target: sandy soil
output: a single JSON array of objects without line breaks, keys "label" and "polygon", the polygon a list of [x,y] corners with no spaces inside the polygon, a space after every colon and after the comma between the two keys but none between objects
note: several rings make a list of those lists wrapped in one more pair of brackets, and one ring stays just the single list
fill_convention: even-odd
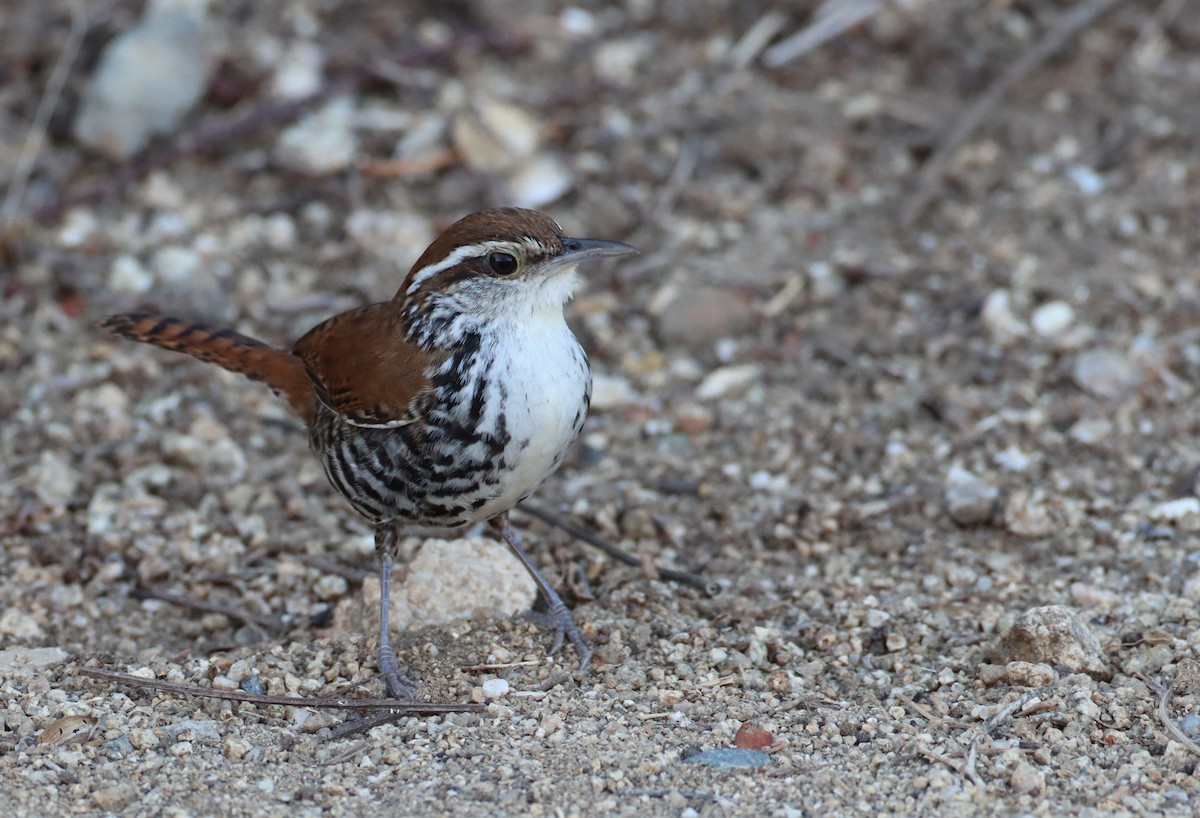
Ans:
[{"label": "sandy soil", "polygon": [[[1193,1],[1119,3],[1018,81],[931,182],[920,175],[953,121],[1054,28],[1069,4],[916,0],[894,4],[796,61],[772,67],[767,50],[814,21],[806,3],[629,0],[620,4],[295,2],[279,7],[220,1],[208,13],[222,55],[199,105],[155,144],[181,150],[114,161],[80,147],[70,127],[104,44],[139,17],[139,6],[118,1],[93,15],[17,213],[0,246],[0,805],[7,814],[234,815],[1192,815],[1198,807],[1200,567],[1196,385],[1200,380],[1199,172],[1200,10]],[[329,734],[353,715],[224,703],[115,685],[80,675],[88,665],[184,683],[306,695],[373,695],[371,621],[349,622],[371,567],[368,530],[326,485],[298,427],[266,391],[172,356],[102,338],[91,320],[141,303],[216,321],[282,344],[331,313],[388,296],[436,230],[469,210],[556,194],[543,208],[571,232],[632,242],[643,256],[593,270],[569,313],[598,373],[598,404],[574,455],[537,498],[648,561],[704,572],[712,594],[621,565],[526,515],[514,515],[597,647],[592,670],[577,676],[571,654],[545,658],[546,634],[521,619],[478,615],[396,634],[426,702],[485,702],[484,713],[410,718],[341,740]],[[70,29],[67,2],[14,2],[0,27],[0,185],[11,186],[21,145]],[[272,105],[283,63],[322,86],[344,81],[342,101],[296,106],[302,128]],[[745,768],[713,768],[739,734],[771,751]],[[208,602],[226,614],[145,598],[152,589]],[[254,111],[256,128],[205,130]],[[509,691],[489,700],[484,683],[499,677]]]}]

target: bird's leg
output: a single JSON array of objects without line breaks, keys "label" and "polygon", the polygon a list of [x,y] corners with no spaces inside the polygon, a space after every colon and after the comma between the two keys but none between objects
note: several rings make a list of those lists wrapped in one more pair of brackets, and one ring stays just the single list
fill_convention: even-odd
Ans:
[{"label": "bird's leg", "polygon": [[554,632],[554,641],[548,653],[553,654],[563,645],[564,638],[570,641],[580,659],[580,670],[586,669],[592,655],[592,648],[583,636],[566,606],[558,594],[522,549],[517,535],[509,525],[506,513],[489,520],[489,524],[498,533],[535,582],[545,610],[530,611],[527,615]]},{"label": "bird's leg", "polygon": [[389,603],[392,569],[398,541],[398,534],[395,524],[388,522],[377,524],[375,535],[376,552],[380,568],[380,630],[377,665],[390,697],[411,700],[418,683],[409,679],[400,673],[396,655],[390,644],[389,635]]}]

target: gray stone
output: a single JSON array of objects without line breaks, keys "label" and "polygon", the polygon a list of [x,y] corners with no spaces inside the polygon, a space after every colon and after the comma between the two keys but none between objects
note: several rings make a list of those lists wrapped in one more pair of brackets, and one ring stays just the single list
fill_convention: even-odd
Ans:
[{"label": "gray stone", "polygon": [[664,306],[657,320],[657,331],[663,342],[669,345],[702,347],[722,338],[732,337],[743,334],[750,330],[755,320],[754,310],[733,292],[723,289],[706,286],[681,287],[675,298]]},{"label": "gray stone", "polygon": [[700,752],[682,760],[684,764],[699,764],[716,769],[731,769],[738,768],[749,769],[763,767],[771,763],[771,756],[758,750],[744,749],[719,748]]},{"label": "gray stone", "polygon": [[207,21],[207,0],[155,0],[139,23],[115,38],[106,48],[83,96],[74,128],[75,137],[83,144],[116,159],[125,159],[138,152],[153,135],[170,132],[202,95],[215,62],[214,38]]},{"label": "gray stone", "polygon": [[1099,641],[1086,624],[1070,609],[1057,605],[1033,608],[1022,614],[998,638],[995,651],[1004,662],[1041,663],[1052,666],[1063,666],[1074,672],[1081,672],[1100,680],[1108,680],[1112,674],[1108,661]]}]

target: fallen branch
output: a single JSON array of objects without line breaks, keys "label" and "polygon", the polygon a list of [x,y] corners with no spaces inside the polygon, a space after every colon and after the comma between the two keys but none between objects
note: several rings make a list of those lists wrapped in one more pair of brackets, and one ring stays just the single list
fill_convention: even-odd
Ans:
[{"label": "fallen branch", "polygon": [[300,697],[253,694],[242,691],[228,691],[141,677],[129,674],[95,668],[79,668],[79,674],[131,687],[158,690],[172,694],[233,701],[250,704],[344,710],[389,710],[408,715],[437,715],[462,712],[482,712],[485,708],[482,704],[432,703],[406,702],[394,699],[352,699],[337,697]]},{"label": "fallen branch", "polygon": [[1010,89],[1062,48],[1066,44],[1120,0],[1093,0],[1064,13],[1036,44],[1021,55],[988,89],[977,101],[966,109],[942,138],[918,176],[916,191],[905,207],[901,218],[902,226],[911,227],[924,211],[934,196],[951,156],[957,148],[971,136],[999,103]]},{"label": "fallen branch", "polygon": [[[610,557],[624,564],[635,567],[643,567],[643,560],[613,545],[575,521],[554,512],[536,503],[525,501],[517,509],[573,536],[597,548]],[[700,590],[707,594],[712,594],[713,590],[708,581],[700,574],[665,568],[655,565],[654,568],[661,579],[686,585]]]},{"label": "fallen branch", "polygon": [[261,627],[272,633],[278,634],[286,628],[285,622],[275,617],[255,614],[244,609],[154,588],[137,588],[130,594],[136,599],[151,599],[182,607],[205,612],[220,614],[239,621]]}]

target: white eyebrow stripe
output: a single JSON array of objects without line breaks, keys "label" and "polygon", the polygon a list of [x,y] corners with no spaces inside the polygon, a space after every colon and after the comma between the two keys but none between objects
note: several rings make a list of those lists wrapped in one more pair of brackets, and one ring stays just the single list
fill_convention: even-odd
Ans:
[{"label": "white eyebrow stripe", "polygon": [[457,248],[444,259],[438,263],[424,267],[415,274],[412,282],[406,292],[408,295],[412,295],[423,283],[433,276],[461,262],[467,258],[479,255],[484,245],[468,245]]},{"label": "white eyebrow stripe", "polygon": [[465,245],[456,249],[440,262],[421,268],[414,276],[412,282],[406,291],[406,295],[413,295],[421,285],[432,277],[445,270],[455,266],[468,258],[478,257],[494,250],[510,251],[515,248],[514,243],[509,241],[487,241],[470,245]]}]

